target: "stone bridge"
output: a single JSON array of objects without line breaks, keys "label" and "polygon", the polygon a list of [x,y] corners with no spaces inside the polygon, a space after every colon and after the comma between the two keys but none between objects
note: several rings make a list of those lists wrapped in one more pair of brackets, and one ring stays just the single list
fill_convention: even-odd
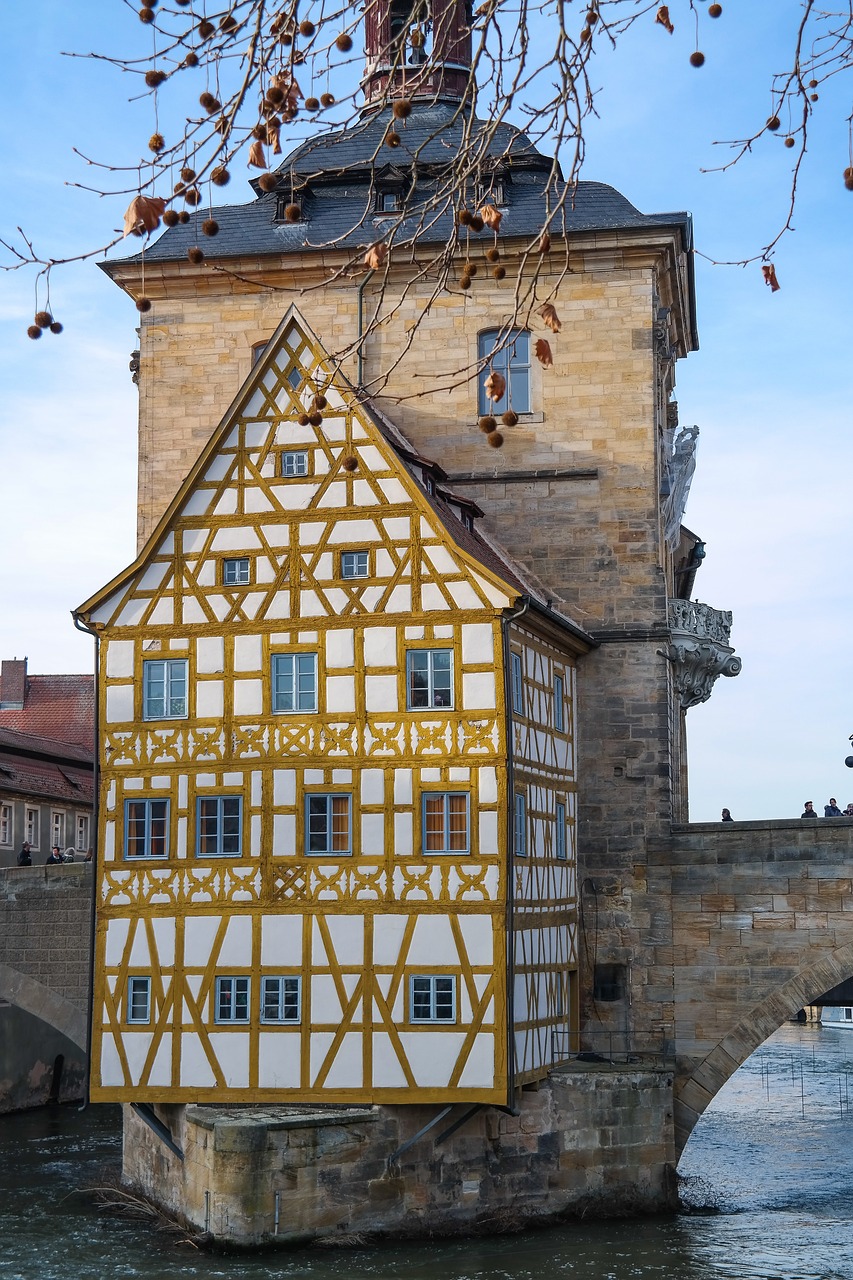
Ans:
[{"label": "stone bridge", "polygon": [[680,1153],[699,1116],[727,1079],[768,1036],[798,1011],[853,975],[853,818],[676,825],[670,838],[648,845],[647,886],[651,916],[649,983],[674,993],[672,1024],[677,1065],[675,1089],[676,1146]]},{"label": "stone bridge", "polygon": [[90,865],[85,864],[0,868],[0,1112],[43,1103],[50,1098],[62,1100],[81,1096],[85,1069],[88,1017],[89,949],[92,886]]}]

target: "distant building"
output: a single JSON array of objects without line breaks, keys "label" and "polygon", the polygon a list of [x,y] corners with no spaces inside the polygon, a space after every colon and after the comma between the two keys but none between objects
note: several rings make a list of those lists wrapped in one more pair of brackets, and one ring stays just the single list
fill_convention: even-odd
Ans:
[{"label": "distant building", "polygon": [[45,861],[53,844],[73,848],[82,857],[93,842],[94,681],[92,675],[27,675],[27,658],[4,660],[0,668],[0,865],[13,865],[24,840],[31,844],[33,864]]}]

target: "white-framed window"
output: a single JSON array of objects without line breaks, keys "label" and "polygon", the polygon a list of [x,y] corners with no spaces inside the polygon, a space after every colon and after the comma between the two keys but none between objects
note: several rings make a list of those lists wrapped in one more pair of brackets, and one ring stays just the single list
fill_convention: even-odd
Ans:
[{"label": "white-framed window", "polygon": [[562,802],[556,802],[555,835],[555,855],[558,860],[566,860],[567,856],[566,829],[566,805]]},{"label": "white-framed window", "polygon": [[297,976],[264,976],[261,981],[261,1023],[284,1023],[295,1024],[301,1021],[301,978]]},{"label": "white-framed window", "polygon": [[169,848],[169,799],[146,799],[125,800],[125,828],[124,853],[126,858],[147,858],[151,857],[164,858],[168,856]]},{"label": "white-framed window", "polygon": [[0,845],[11,845],[13,842],[13,809],[11,805],[3,804],[0,807]]},{"label": "white-framed window", "polygon": [[284,712],[316,712],[318,708],[318,661],[316,653],[290,653],[272,655],[272,711],[277,713]]},{"label": "white-framed window", "polygon": [[152,659],[143,662],[143,719],[148,720],[186,718],[188,714],[188,659]]},{"label": "white-framed window", "polygon": [[376,212],[382,214],[389,214],[398,211],[401,207],[401,193],[397,190],[386,190],[378,191],[376,198]]},{"label": "white-framed window", "polygon": [[38,808],[25,807],[25,839],[30,845],[32,849],[37,850],[39,846],[40,828],[40,812]]},{"label": "white-framed window", "polygon": [[[501,414],[510,409],[518,414],[529,413],[531,409],[531,383],[530,334],[523,330],[512,330],[508,335],[497,329],[481,331],[478,337],[478,358],[483,364],[482,375],[478,380],[478,412],[482,415]],[[484,385],[489,368],[503,376],[507,384],[504,396],[497,403],[487,398]]]},{"label": "white-framed window", "polygon": [[251,566],[249,557],[235,557],[233,558],[225,558],[222,563],[222,584],[228,586],[239,585],[245,585],[251,583]]},{"label": "white-framed window", "polygon": [[365,550],[345,551],[341,553],[341,577],[347,579],[352,579],[365,577],[369,576],[369,551]]},{"label": "white-framed window", "polygon": [[523,712],[523,672],[521,655],[513,651],[511,655],[511,699],[513,712],[520,714]]},{"label": "white-framed window", "polygon": [[351,851],[351,795],[344,793],[311,793],[305,797],[305,852],[314,855],[349,855]]},{"label": "white-framed window", "polygon": [[238,796],[201,796],[197,798],[196,819],[196,856],[203,857],[226,856],[240,856],[242,851],[242,798]]},{"label": "white-framed window", "polygon": [[514,852],[516,856],[525,857],[527,852],[526,798],[524,794],[516,792],[514,798]]},{"label": "white-framed window", "polygon": [[75,849],[82,852],[87,851],[89,847],[89,840],[90,820],[89,815],[83,814],[77,814],[75,822]]},{"label": "white-framed window", "polygon": [[415,649],[407,652],[407,704],[409,709],[432,708],[453,708],[453,651],[449,649]]},{"label": "white-framed window", "polygon": [[424,853],[468,853],[470,848],[469,795],[464,792],[427,792],[422,795],[422,848]]},{"label": "white-framed window", "polygon": [[65,846],[65,812],[52,810],[51,813],[51,846],[58,846],[63,850]]},{"label": "white-framed window", "polygon": [[554,728],[559,732],[564,732],[565,728],[565,705],[564,701],[565,693],[564,678],[558,674],[554,676],[553,688],[554,706]]},{"label": "white-framed window", "polygon": [[128,1023],[143,1024],[150,1024],[151,1012],[151,978],[147,976],[133,976],[128,978],[126,1008],[126,1019]]},{"label": "white-framed window", "polygon": [[215,1008],[214,1021],[219,1024],[244,1024],[250,1021],[250,978],[239,976],[222,976],[215,979]]},{"label": "white-framed window", "polygon": [[456,1019],[456,978],[452,975],[418,975],[410,976],[410,1023],[454,1023]]},{"label": "white-framed window", "polygon": [[309,475],[309,456],[306,450],[286,450],[281,453],[281,475],[286,478],[303,477]]}]

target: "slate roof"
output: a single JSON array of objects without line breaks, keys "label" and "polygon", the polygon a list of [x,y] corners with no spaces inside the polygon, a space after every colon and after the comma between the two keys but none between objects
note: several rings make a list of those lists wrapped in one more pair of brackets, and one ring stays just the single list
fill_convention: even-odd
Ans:
[{"label": "slate roof", "polygon": [[90,755],[94,748],[94,679],[92,675],[26,675],[26,693],[23,709],[0,709],[0,741],[4,738],[3,730],[12,730],[18,735],[27,735],[66,744],[75,744]]},{"label": "slate roof", "polygon": [[[352,127],[312,138],[296,147],[279,166],[279,193],[259,193],[251,203],[215,207],[213,211],[220,230],[215,237],[203,236],[200,226],[211,214],[207,205],[191,213],[189,223],[171,228],[144,251],[149,263],[185,260],[188,248],[200,244],[211,261],[241,256],[279,256],[332,246],[355,251],[386,235],[397,216],[376,215],[372,208],[376,174],[408,184],[414,163],[418,169],[418,186],[413,201],[413,216],[402,220],[394,235],[395,244],[416,239],[423,244],[446,243],[453,225],[451,212],[423,220],[416,214],[418,187],[426,195],[458,147],[463,129],[456,104],[441,103],[415,104],[411,118],[394,126],[404,141],[394,150],[382,144],[391,118],[389,108],[368,116]],[[496,165],[504,174],[505,204],[501,235],[534,238],[542,228],[545,208],[544,187],[553,161],[539,152],[522,132],[502,124],[484,151],[484,169]],[[687,249],[692,244],[691,219],[686,212],[644,215],[609,184],[583,181],[574,186],[557,230],[570,233],[679,226]],[[295,189],[304,217],[296,224],[275,219],[283,197],[289,203]],[[491,243],[492,233],[486,230],[471,239]],[[123,260],[101,264],[108,275]],[[133,254],[130,261],[141,261],[141,254]]]}]

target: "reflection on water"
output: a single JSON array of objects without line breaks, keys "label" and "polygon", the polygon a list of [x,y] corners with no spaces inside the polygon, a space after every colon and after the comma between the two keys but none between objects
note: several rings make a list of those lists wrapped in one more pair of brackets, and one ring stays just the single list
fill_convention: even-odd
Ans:
[{"label": "reflection on water", "polygon": [[201,1254],[136,1225],[98,1217],[83,1188],[97,1183],[106,1168],[114,1175],[120,1154],[119,1110],[95,1106],[82,1115],[71,1107],[0,1118],[0,1276],[5,1280],[163,1280],[262,1280],[539,1280],[853,1280],[852,1210],[853,1122],[848,1105],[853,1089],[853,1033],[788,1026],[769,1040],[727,1084],[692,1136],[679,1170],[691,1178],[689,1196],[719,1206],[714,1216],[682,1215],[652,1220],[576,1225],[488,1240],[375,1247],[348,1252],[320,1249],[242,1257]]}]

